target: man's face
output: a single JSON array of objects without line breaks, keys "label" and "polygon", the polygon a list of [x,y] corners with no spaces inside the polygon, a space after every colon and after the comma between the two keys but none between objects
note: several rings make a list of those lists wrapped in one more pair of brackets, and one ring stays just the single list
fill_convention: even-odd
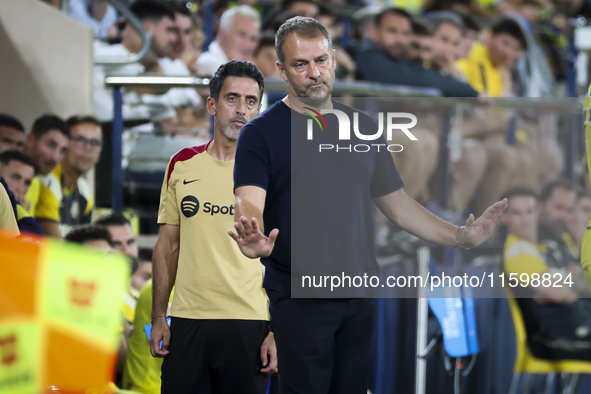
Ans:
[{"label": "man's face", "polygon": [[405,57],[412,33],[410,20],[406,17],[402,15],[391,13],[384,15],[378,28],[378,45],[392,57],[397,58]]},{"label": "man's face", "polygon": [[461,37],[461,32],[459,28],[449,23],[442,23],[433,35],[433,60],[436,65],[441,68],[445,68],[446,67],[455,61],[457,54],[457,49],[460,43]]},{"label": "man's face", "polygon": [[510,198],[509,197],[508,206],[502,217],[502,221],[506,224],[509,232],[523,239],[530,239],[535,238],[535,234],[537,233],[538,215],[535,198],[531,196],[514,196]]},{"label": "man's face", "polygon": [[242,15],[236,15],[231,30],[225,31],[220,29],[218,36],[219,36],[220,44],[229,60],[250,60],[257,45],[260,31],[260,25],[255,19]]},{"label": "man's face", "polygon": [[68,147],[69,139],[64,134],[57,130],[51,130],[38,138],[29,133],[26,139],[26,143],[29,155],[36,167],[36,170],[42,175],[48,175],[63,159]]},{"label": "man's face", "polygon": [[192,21],[190,17],[184,14],[176,13],[175,17],[174,30],[174,40],[171,45],[171,52],[169,56],[172,59],[176,59],[181,58],[186,50],[190,44],[191,36],[193,25]]},{"label": "man's face", "polygon": [[541,204],[541,214],[544,222],[554,230],[558,234],[559,234],[567,230],[567,225],[573,210],[576,198],[576,195],[574,191],[561,187],[555,187],[552,193],[545,203]]},{"label": "man's face", "polygon": [[166,16],[161,18],[159,22],[149,21],[143,24],[151,35],[151,51],[159,58],[168,57],[172,50],[172,46],[175,41],[176,37],[175,33],[176,29],[175,21],[169,17]]},{"label": "man's face", "polygon": [[457,48],[457,58],[460,59],[467,58],[478,35],[478,32],[474,30],[465,29],[463,37],[461,38],[459,46]]},{"label": "man's face", "polygon": [[503,66],[511,70],[515,67],[517,63],[523,54],[523,48],[519,40],[506,33],[498,33],[490,37],[489,46],[489,51],[491,59],[496,67]]},{"label": "man's face", "polygon": [[334,51],[330,46],[327,38],[321,34],[314,38],[301,37],[293,32],[288,34],[283,44],[284,61],[284,65],[279,62],[277,63],[280,69],[282,79],[288,83],[288,90],[296,97],[304,97],[309,98],[322,104],[330,97],[334,83],[336,62],[335,64]]},{"label": "man's face", "polygon": [[291,4],[289,8],[288,8],[290,15],[308,17],[316,19],[319,13],[319,9],[317,5],[310,2],[296,1]]},{"label": "man's face", "polygon": [[12,160],[6,165],[0,163],[0,176],[2,176],[7,183],[8,187],[19,201],[24,203],[24,198],[31,184],[32,180],[35,175],[34,167],[17,160]]},{"label": "man's face", "polygon": [[146,282],[152,278],[152,263],[149,261],[143,261],[139,263],[138,268],[131,277],[131,286],[135,289],[139,291],[144,286]]},{"label": "man's face", "polygon": [[79,173],[85,173],[95,166],[100,156],[102,145],[102,131],[100,127],[91,123],[81,123],[71,127],[71,137],[67,152],[64,158],[64,165],[74,169]]},{"label": "man's face", "polygon": [[407,59],[414,62],[418,63],[422,65],[432,60],[432,40],[430,36],[413,35],[412,39],[407,51]]},{"label": "man's face", "polygon": [[571,217],[568,223],[568,232],[572,235],[582,237],[584,233],[587,228],[588,223],[591,216],[591,196],[586,195],[578,198],[577,199],[574,206]]},{"label": "man's face", "polygon": [[258,83],[254,79],[243,77],[227,77],[224,82],[217,101],[210,96],[207,101],[207,108],[209,113],[215,117],[215,125],[216,133],[220,130],[230,141],[236,141],[243,126],[254,117],[259,114],[260,106],[260,91]]},{"label": "man's face", "polygon": [[112,239],[112,245],[113,249],[120,251],[130,256],[137,258],[138,256],[138,247],[132,230],[129,224],[117,226],[113,225],[107,227]]},{"label": "man's face", "polygon": [[25,139],[24,131],[20,131],[11,127],[5,126],[0,125],[0,153],[7,150],[17,150],[22,151],[24,147]]},{"label": "man's face", "polygon": [[274,46],[266,46],[261,48],[255,57],[254,62],[257,67],[265,77],[272,77],[279,78],[281,74],[277,68],[276,63],[278,59]]}]

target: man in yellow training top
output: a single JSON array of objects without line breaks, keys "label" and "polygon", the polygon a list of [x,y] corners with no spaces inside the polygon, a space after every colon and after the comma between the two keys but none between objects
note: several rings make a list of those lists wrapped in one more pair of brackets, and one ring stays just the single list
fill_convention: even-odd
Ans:
[{"label": "man in yellow training top", "polygon": [[[252,260],[243,255],[237,245],[226,233],[234,221],[233,171],[238,136],[246,123],[258,115],[264,86],[263,75],[251,62],[233,60],[221,66],[211,79],[207,110],[215,118],[214,139],[207,144],[183,149],[170,160],[163,182],[158,218],[160,233],[153,255],[153,298],[150,346],[152,355],[164,358],[162,369],[162,394],[216,393],[221,394],[265,394],[269,380],[268,374],[276,371],[277,359],[273,333],[269,331],[269,312],[267,295],[262,287],[263,267],[259,260]],[[170,330],[166,322],[168,301],[173,284],[175,292],[172,304]]]}]

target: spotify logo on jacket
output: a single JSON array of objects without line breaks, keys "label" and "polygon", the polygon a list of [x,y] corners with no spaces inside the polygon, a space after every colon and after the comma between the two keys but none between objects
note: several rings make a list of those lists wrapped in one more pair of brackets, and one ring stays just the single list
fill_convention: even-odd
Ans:
[{"label": "spotify logo on jacket", "polygon": [[[200,204],[197,198],[190,195],[183,198],[181,202],[181,210],[185,217],[189,218],[195,216],[199,210]],[[226,206],[222,205],[218,205],[210,202],[204,202],[202,212],[213,216],[217,214],[228,215],[234,215],[234,206],[232,205]]]}]

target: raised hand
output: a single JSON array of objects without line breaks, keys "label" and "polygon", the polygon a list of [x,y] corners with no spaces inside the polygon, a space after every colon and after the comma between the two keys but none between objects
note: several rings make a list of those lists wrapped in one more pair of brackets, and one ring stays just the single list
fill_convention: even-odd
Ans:
[{"label": "raised hand", "polygon": [[267,238],[261,231],[256,218],[252,218],[250,224],[245,216],[241,216],[239,221],[234,224],[237,234],[230,230],[228,233],[237,243],[240,249],[245,256],[252,258],[266,257],[270,255],[273,249],[275,241],[279,232],[279,229],[273,229]]},{"label": "raised hand", "polygon": [[475,247],[485,242],[491,235],[496,224],[509,204],[506,198],[497,202],[491,206],[476,220],[474,220],[474,216],[471,214],[466,222],[463,236],[460,242],[468,247]]}]

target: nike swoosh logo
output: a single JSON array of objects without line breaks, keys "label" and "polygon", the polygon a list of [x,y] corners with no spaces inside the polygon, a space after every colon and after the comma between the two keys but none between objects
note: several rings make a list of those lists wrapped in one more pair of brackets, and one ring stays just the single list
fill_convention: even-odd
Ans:
[{"label": "nike swoosh logo", "polygon": [[194,179],[196,180],[187,181],[186,178],[183,182],[184,185],[200,180],[201,179]]}]

